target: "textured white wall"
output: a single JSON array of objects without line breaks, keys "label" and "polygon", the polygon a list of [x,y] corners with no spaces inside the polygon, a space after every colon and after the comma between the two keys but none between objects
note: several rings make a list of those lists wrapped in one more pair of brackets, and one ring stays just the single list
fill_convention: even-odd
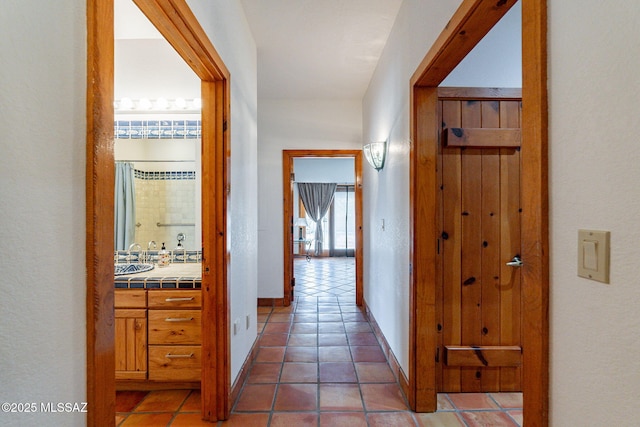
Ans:
[{"label": "textured white wall", "polygon": [[[85,297],[85,158],[86,12],[85,2],[63,0],[54,3],[34,1],[6,0],[0,15],[0,57],[5,65],[0,68],[0,190],[0,295],[0,402],[86,402]],[[85,424],[85,414],[0,413],[0,426],[80,426]]]},{"label": "textured white wall", "polygon": [[[377,173],[370,168],[365,168],[365,182],[372,182],[364,188],[365,251],[364,258],[365,298],[403,369],[408,373],[409,314],[409,248],[410,244],[409,203],[409,155],[410,151],[409,112],[409,79],[459,4],[457,1],[439,2],[437,8],[419,1],[404,1],[390,37],[364,100],[364,132],[366,140],[390,138],[389,159],[383,170]],[[442,85],[492,87],[510,87],[519,85],[521,73],[520,45],[520,8],[518,4],[505,17],[457,67]],[[383,219],[385,227],[383,231],[381,224]]]},{"label": "textured white wall", "polygon": [[[405,373],[409,373],[408,367],[409,321],[409,249],[410,241],[409,218],[409,154],[410,150],[409,113],[409,81],[416,68],[459,4],[458,0],[427,2],[419,0],[405,0],[402,5],[387,44],[363,101],[363,132],[365,141],[389,139],[389,151],[385,167],[379,172],[365,164],[363,173],[364,231],[364,287],[365,299]],[[383,219],[386,227],[383,231],[380,223]]]},{"label": "textured white wall", "polygon": [[259,143],[258,147],[259,157],[258,171],[259,175],[259,230],[258,234],[259,268],[258,296],[264,298],[283,298],[283,253],[282,158],[282,149],[360,149],[362,145],[361,127],[362,111],[359,100],[311,100],[259,99]]},{"label": "textured white wall", "polygon": [[[640,4],[634,0],[618,0],[606,3],[590,0],[582,2],[549,2],[549,58],[551,233],[551,417],[553,426],[638,426],[640,413],[637,397],[640,392],[640,284],[638,279],[640,254],[638,216],[640,209],[640,146],[638,140],[640,133],[640,77],[640,41],[636,28],[640,20]],[[576,277],[578,228],[611,230],[611,284],[607,285]]]},{"label": "textured white wall", "polygon": [[521,5],[518,1],[508,12],[447,77],[439,86],[474,87],[495,87],[518,88],[522,87],[521,58]]},{"label": "textured white wall", "polygon": [[[234,381],[256,338],[257,330],[257,247],[256,243],[258,222],[257,169],[257,59],[255,44],[239,0],[216,2],[205,0],[188,0],[189,5],[208,35],[231,74],[231,119],[229,125],[231,140],[231,174],[230,213],[228,222],[230,242],[230,291],[231,377]],[[233,335],[233,324],[237,321],[239,326],[237,335]],[[245,317],[250,316],[250,327],[246,328]]]},{"label": "textured white wall", "polygon": [[[85,175],[86,7],[84,2],[65,0],[55,3],[8,0],[0,17],[0,57],[13,65],[0,70],[0,126],[2,130],[0,165],[0,216],[2,220],[0,258],[1,321],[0,402],[81,402],[86,400],[85,289]],[[238,190],[232,198],[232,221],[230,232],[237,243],[232,249],[232,314],[252,314],[253,326],[232,340],[233,368],[234,377],[255,338],[256,262],[255,236],[257,228],[256,159],[256,61],[255,46],[238,2],[200,2],[190,2],[208,31],[232,73],[232,144],[236,154],[231,182]],[[8,426],[69,426],[85,424],[85,414],[0,414],[0,424]]]}]

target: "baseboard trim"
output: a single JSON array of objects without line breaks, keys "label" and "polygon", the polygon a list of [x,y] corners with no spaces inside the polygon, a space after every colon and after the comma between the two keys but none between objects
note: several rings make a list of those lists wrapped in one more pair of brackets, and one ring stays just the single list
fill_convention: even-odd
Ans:
[{"label": "baseboard trim", "polygon": [[409,395],[409,382],[407,377],[400,365],[395,355],[391,349],[375,318],[369,308],[365,300],[363,303],[363,307],[366,315],[374,331],[374,333],[386,357],[390,367],[402,390],[407,399]]},{"label": "baseboard trim", "polygon": [[285,306],[284,302],[284,298],[258,298],[258,307],[283,307]]},{"label": "baseboard trim", "polygon": [[246,380],[249,373],[250,368],[253,361],[257,355],[259,348],[258,344],[260,336],[261,335],[257,335],[256,339],[253,344],[251,349],[244,362],[237,377],[232,386],[229,397],[229,401],[232,407],[234,405]]}]

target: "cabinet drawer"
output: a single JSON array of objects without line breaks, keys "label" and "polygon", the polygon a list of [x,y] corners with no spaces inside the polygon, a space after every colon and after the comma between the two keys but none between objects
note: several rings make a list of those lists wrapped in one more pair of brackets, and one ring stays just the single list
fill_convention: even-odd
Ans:
[{"label": "cabinet drawer", "polygon": [[201,314],[200,310],[148,310],[148,340],[149,344],[201,344]]},{"label": "cabinet drawer", "polygon": [[130,290],[114,290],[114,308],[146,308],[147,299],[145,290]]},{"label": "cabinet drawer", "polygon": [[149,346],[149,380],[160,381],[200,381],[201,373],[201,350],[200,346]]},{"label": "cabinet drawer", "polygon": [[201,307],[202,294],[201,290],[148,290],[148,304],[149,308],[197,308]]}]

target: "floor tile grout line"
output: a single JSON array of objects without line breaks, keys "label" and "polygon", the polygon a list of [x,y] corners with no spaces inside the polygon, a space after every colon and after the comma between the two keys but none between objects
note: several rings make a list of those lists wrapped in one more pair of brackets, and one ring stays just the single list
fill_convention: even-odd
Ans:
[{"label": "floor tile grout line", "polygon": [[[362,313],[361,311],[348,309],[343,311],[341,297],[337,296],[324,297],[326,296],[306,297],[299,296],[291,312],[292,316],[289,322],[289,336],[285,345],[285,355],[288,348],[298,346],[291,346],[291,330],[295,321],[295,314],[314,315],[316,321],[315,338],[317,362],[312,362],[316,367],[316,383],[298,383],[294,382],[290,384],[314,384],[317,394],[317,410],[308,412],[316,414],[318,425],[320,421],[320,415],[325,412],[353,412],[351,411],[322,411],[320,404],[320,388],[326,384],[357,384],[362,404],[362,411],[352,411],[356,413],[364,413],[369,426],[369,414],[389,412],[406,412],[410,414],[414,423],[418,424],[417,415],[411,411],[406,403],[406,398],[403,394],[407,410],[403,411],[371,411],[367,409],[362,388],[361,377],[356,368],[356,363],[353,356],[353,346],[357,346],[347,331],[345,323],[367,322],[370,326],[369,320],[365,316],[363,320],[359,319],[355,316],[349,321],[345,321],[344,313]],[[340,313],[345,338],[351,359],[349,362],[355,371],[356,383],[322,383],[320,377],[320,364],[334,362],[330,361],[321,362],[320,357],[320,325],[327,322],[320,322],[321,314]],[[447,395],[446,398],[454,409],[441,411],[456,413],[456,417],[465,425],[469,425],[462,416],[462,412],[506,412],[511,422],[518,424],[508,412],[510,410],[516,411],[520,408],[504,408],[491,396],[492,401],[497,404],[498,409],[461,410],[456,407]],[[280,412],[301,412],[308,413],[304,411],[275,411],[275,403],[279,389],[274,394],[274,403],[269,414],[269,424],[274,414]],[[286,361],[282,360],[277,384],[282,384],[282,374]],[[336,303],[339,310],[335,312],[325,310],[329,303]],[[345,307],[352,306],[355,301],[351,296],[344,302]],[[265,330],[267,322],[272,321],[271,315],[274,311],[270,311],[270,318],[265,321]],[[383,349],[376,336],[376,347]],[[387,382],[373,382],[368,384],[390,384]],[[310,305],[316,306],[312,312],[307,309]],[[335,333],[325,331],[326,335]],[[385,356],[385,362],[388,367],[388,361]],[[308,362],[290,362],[294,363],[310,363]],[[395,383],[397,384],[397,379],[394,374]],[[357,331],[350,334],[361,332]]]}]

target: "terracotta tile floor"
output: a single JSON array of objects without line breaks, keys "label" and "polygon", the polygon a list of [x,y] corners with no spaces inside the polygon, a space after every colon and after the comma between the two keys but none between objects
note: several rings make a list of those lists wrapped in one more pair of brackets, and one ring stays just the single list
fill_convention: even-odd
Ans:
[{"label": "terracotta tile floor", "polygon": [[[300,264],[314,276],[302,282],[297,272],[296,301],[290,307],[258,308],[258,352],[228,421],[216,423],[220,427],[296,427],[419,426],[466,427],[494,426],[516,427],[522,425],[522,393],[475,393],[438,395],[438,412],[431,414],[419,414],[411,412],[366,318],[355,304],[353,290],[343,283],[334,288],[325,283],[348,271],[351,260],[338,259],[338,268],[331,268],[331,262],[313,257],[310,262],[296,259],[296,270]],[[118,392],[116,426],[184,426],[213,425],[201,422],[199,416],[200,400],[199,391]]]}]

